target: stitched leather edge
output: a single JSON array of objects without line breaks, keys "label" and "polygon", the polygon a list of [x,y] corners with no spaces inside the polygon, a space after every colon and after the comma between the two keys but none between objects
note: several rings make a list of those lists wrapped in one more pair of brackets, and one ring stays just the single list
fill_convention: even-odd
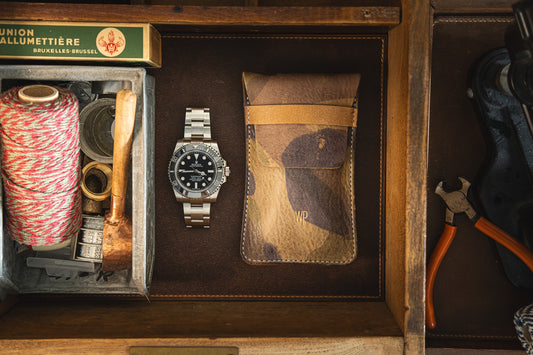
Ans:
[{"label": "stitched leather edge", "polygon": [[[351,236],[350,241],[352,245],[351,254],[349,258],[341,260],[334,260],[282,259],[278,260],[260,259],[253,259],[248,257],[245,251],[247,223],[248,219],[247,215],[249,199],[249,185],[250,177],[251,155],[251,138],[247,138],[248,144],[247,154],[246,191],[246,196],[244,210],[243,225],[241,235],[241,254],[245,261],[251,264],[273,264],[296,263],[335,265],[345,265],[354,261],[357,253],[357,237],[355,225],[354,183],[353,169],[354,151],[354,129],[352,129],[350,136],[350,153],[348,167],[350,174],[350,194],[351,214],[350,218],[351,222]],[[246,106],[246,130],[250,129],[250,106]],[[351,121],[355,124],[357,120],[356,116],[358,112],[356,108],[351,108],[353,117]]]},{"label": "stitched leather edge", "polygon": [[508,16],[494,16],[490,17],[482,16],[477,17],[477,16],[458,17],[452,16],[437,16],[433,23],[433,25],[444,23],[511,23],[515,21],[511,14]]}]

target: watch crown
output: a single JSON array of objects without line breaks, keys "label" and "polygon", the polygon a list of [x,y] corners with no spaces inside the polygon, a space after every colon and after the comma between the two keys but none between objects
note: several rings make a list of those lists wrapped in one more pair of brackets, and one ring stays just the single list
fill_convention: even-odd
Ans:
[{"label": "watch crown", "polygon": [[230,174],[230,168],[231,167],[227,166],[226,165],[224,174],[227,178]]}]

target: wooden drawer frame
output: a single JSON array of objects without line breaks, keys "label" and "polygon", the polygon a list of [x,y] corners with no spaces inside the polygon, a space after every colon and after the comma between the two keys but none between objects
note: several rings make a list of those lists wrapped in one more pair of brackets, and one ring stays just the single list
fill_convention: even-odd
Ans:
[{"label": "wooden drawer frame", "polygon": [[[477,328],[481,334],[469,335],[463,331],[454,328],[452,332],[448,329],[443,329],[437,325],[434,335],[428,330],[427,335],[426,346],[431,347],[427,349],[427,353],[435,354],[444,352],[443,348],[450,348],[454,347],[461,348],[502,349],[502,350],[490,350],[496,353],[509,354],[522,352],[520,343],[513,328],[512,319],[513,314],[518,308],[528,303],[520,303],[520,293],[527,299],[528,291],[522,290],[515,288],[516,294],[506,300],[510,302],[513,300],[521,305],[515,308],[509,307],[511,309],[502,308],[511,321],[503,323],[507,327],[508,332],[504,334],[500,334],[489,325],[478,326],[483,321],[479,321],[472,326]],[[438,26],[444,23],[456,24],[461,23],[486,23],[497,22],[506,26],[511,26],[513,19],[512,6],[516,1],[508,0],[469,1],[462,0],[431,0],[432,13],[432,21],[431,32],[437,35],[438,28],[433,26]],[[434,49],[441,43],[446,43],[446,47],[441,46],[441,54],[444,47],[456,56],[462,55],[452,50],[454,42],[459,45],[465,42],[464,38],[459,37],[455,38],[449,32],[444,35],[441,33],[432,38],[433,45],[433,68],[440,68],[437,63],[441,63],[447,59],[437,61],[438,49]],[[438,238],[440,235],[435,234],[435,224],[441,225],[442,221],[435,221],[432,219],[431,206],[432,204],[431,195],[428,199],[429,223],[427,224],[428,238]],[[431,154],[434,149],[435,133],[438,131],[433,124],[430,130],[429,165],[430,173],[435,168],[435,164],[431,165],[435,160],[435,154]],[[434,105],[443,98],[442,92],[453,90],[447,86],[440,86],[445,88],[441,93],[437,93],[436,87],[439,87],[438,74],[434,73],[433,80],[434,80],[432,97]],[[479,38],[479,42],[487,44],[488,48],[485,50],[490,50],[490,43],[495,44],[494,40],[501,43],[494,46],[504,45],[504,30],[496,37],[491,37],[488,34],[484,39]],[[444,154],[439,156],[439,165],[442,166],[441,173],[445,171],[449,171],[449,164],[451,160],[444,158]],[[483,53],[468,46],[468,51],[479,58]],[[461,257],[471,262],[467,255],[471,251],[459,249]],[[496,279],[495,275],[490,273],[494,271],[484,268],[483,273],[493,280]],[[442,124],[442,113],[440,118],[434,112],[429,121],[436,122],[440,119]],[[467,315],[462,315],[456,319],[459,324],[468,319]],[[476,285],[475,289],[478,294],[484,294],[483,286]],[[485,300],[488,309],[496,308],[491,301]],[[468,305],[468,297],[459,298],[464,304]],[[428,178],[430,181],[435,179],[435,174],[429,173]],[[483,335],[488,329],[492,329],[493,333],[487,336]],[[462,247],[455,241],[453,248],[457,250]],[[452,166],[461,166],[460,162],[454,161]],[[464,63],[461,69],[465,72],[472,69],[464,67]],[[498,253],[494,250],[494,258],[499,260]],[[476,146],[469,136],[469,145]],[[469,237],[462,234],[462,238],[469,239]],[[453,291],[454,286],[446,284]],[[477,352],[477,350],[467,350],[471,353]],[[463,77],[467,80],[467,75],[462,73]],[[442,269],[439,274],[444,278]],[[449,81],[459,82],[455,78]],[[448,261],[452,258],[448,252]],[[436,239],[428,244],[435,244]],[[444,73],[450,69],[443,68]],[[504,349],[521,349],[519,350],[503,350]],[[494,41],[486,41],[489,37]],[[432,249],[428,249],[427,253],[431,253]],[[450,133],[447,132],[442,135],[445,136]],[[453,145],[455,142],[451,141],[449,144]],[[433,188],[428,185],[429,191]],[[468,271],[473,275],[472,269]],[[490,313],[492,318],[497,318]],[[457,98],[449,98],[454,101]],[[475,172],[477,167],[472,168]],[[500,300],[498,295],[498,305]],[[478,351],[482,352],[487,350],[480,350]],[[471,61],[472,65],[476,62]],[[431,111],[435,110],[434,106]],[[456,314],[461,314],[460,311]]]},{"label": "wooden drawer frame", "polygon": [[424,352],[424,310],[427,138],[428,125],[430,38],[431,34],[431,7],[427,1],[405,0],[398,6],[390,6],[389,1],[383,1],[387,6],[304,7],[233,6],[229,7],[55,4],[19,3],[0,3],[0,19],[118,22],[149,22],[157,27],[168,26],[189,30],[207,27],[223,30],[234,28],[257,31],[274,32],[280,29],[296,32],[309,31],[356,33],[380,32],[388,34],[388,76],[387,81],[385,235],[386,244],[385,302],[265,302],[155,301],[150,304],[137,301],[112,302],[108,300],[68,300],[60,299],[42,304],[35,300],[7,300],[0,304],[0,328],[12,330],[0,334],[0,348],[10,353],[22,353],[31,349],[32,353],[88,351],[92,353],[127,353],[129,346],[238,346],[241,353],[304,353],[321,350],[336,353],[398,353],[419,354]]}]

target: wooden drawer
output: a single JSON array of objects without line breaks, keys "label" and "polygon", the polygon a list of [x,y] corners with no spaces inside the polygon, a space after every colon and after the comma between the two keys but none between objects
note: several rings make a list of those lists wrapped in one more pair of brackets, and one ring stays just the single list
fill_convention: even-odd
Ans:
[{"label": "wooden drawer", "polygon": [[[424,296],[427,140],[429,91],[430,3],[415,1],[382,1],[378,3],[354,0],[335,7],[322,7],[330,3],[320,2],[280,7],[273,2],[250,6],[209,7],[161,5],[101,5],[0,3],[4,10],[0,16],[4,19],[129,22],[150,22],[163,34],[163,69],[150,72],[156,79],[156,187],[156,207],[156,256],[151,303],[139,299],[112,297],[19,296],[1,303],[0,346],[11,353],[30,351],[55,352],[127,353],[130,346],[237,346],[241,353],[306,353],[319,350],[332,353],[424,353]],[[173,246],[170,231],[172,218],[157,210],[157,205],[165,203],[163,167],[171,136],[164,131],[172,128],[167,114],[173,101],[178,106],[183,98],[194,100],[175,79],[180,75],[181,55],[186,56],[188,47],[197,56],[206,45],[215,48],[235,74],[244,69],[287,70],[298,67],[298,60],[287,66],[278,64],[288,61],[292,43],[309,59],[301,65],[316,72],[324,62],[324,71],[356,69],[353,63],[358,61],[367,72],[374,69],[376,86],[368,86],[367,97],[378,104],[368,109],[381,122],[373,132],[377,141],[378,159],[371,168],[378,171],[367,180],[378,179],[376,195],[367,197],[380,217],[374,217],[377,232],[367,233],[380,247],[373,255],[377,269],[370,283],[380,291],[370,293],[356,289],[361,280],[356,267],[330,290],[324,286],[305,294],[287,289],[289,285],[280,282],[276,291],[272,287],[227,293],[221,296],[215,293],[231,288],[225,283],[202,293],[201,287],[182,292],[164,271],[166,264],[157,265],[158,260],[171,260],[165,251]],[[278,61],[265,62],[246,52],[247,48],[278,55]],[[221,76],[214,70],[213,77],[218,84],[230,82],[234,94],[239,78]],[[191,86],[205,93],[207,73],[202,72]],[[238,104],[221,109],[228,118],[232,112],[241,120]],[[338,277],[333,269],[313,270],[318,275],[329,274],[331,278]],[[253,271],[247,277],[255,282],[261,275]],[[361,136],[362,150],[372,138]],[[169,273],[173,276],[181,263],[175,263]],[[364,220],[358,220],[358,228],[364,230]],[[218,236],[226,236],[227,230],[220,228]],[[236,123],[228,119],[225,130]],[[342,282],[350,292],[343,294]],[[238,161],[238,145],[234,154]],[[364,126],[357,134],[366,132]],[[239,141],[239,133],[232,137]]]},{"label": "wooden drawer", "polygon": [[[472,71],[476,62],[489,51],[505,45],[504,36],[506,29],[515,22],[511,6],[515,1],[436,1],[432,2],[434,10],[433,25],[431,100],[430,109],[431,113],[429,131],[427,254],[431,254],[443,229],[445,207],[440,197],[433,193],[438,181],[445,180],[453,184],[458,175],[469,179],[475,188],[488,162],[491,146],[485,138],[479,114],[473,102],[467,97],[467,90],[471,84]],[[478,231],[466,217],[458,217],[458,233],[442,264],[437,277],[434,297],[437,325],[434,330],[426,330],[427,346],[443,348],[521,349],[513,323],[513,315],[518,309],[531,303],[531,292],[517,288],[507,278],[494,242]],[[474,192],[473,201],[478,201]]]}]

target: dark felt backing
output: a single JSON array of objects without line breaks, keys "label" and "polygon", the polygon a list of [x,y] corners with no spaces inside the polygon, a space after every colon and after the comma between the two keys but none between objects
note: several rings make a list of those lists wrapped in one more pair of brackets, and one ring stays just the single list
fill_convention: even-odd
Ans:
[{"label": "dark felt backing", "polygon": [[[478,18],[458,17],[437,18],[434,28],[431,99],[428,189],[428,208],[427,245],[429,258],[444,228],[445,207],[440,197],[433,193],[438,181],[445,180],[455,188],[459,188],[458,176],[465,177],[474,184],[487,158],[488,150],[473,103],[469,100],[466,93],[469,86],[470,69],[479,58],[491,49],[504,46],[504,32],[512,19],[508,17],[482,17]],[[518,345],[512,318],[515,311],[531,302],[533,294],[514,288],[505,275],[494,242],[476,229],[465,215],[457,217],[458,232],[439,269],[434,288],[434,303],[437,321],[437,329],[426,332],[431,345],[453,346],[459,340],[466,346],[479,346],[476,342],[489,340],[498,342],[495,347]]]},{"label": "dark felt backing", "polygon": [[[354,37],[316,36],[215,36],[200,35],[176,36],[163,33],[163,68],[148,70],[156,79],[155,157],[156,251],[151,293],[154,297],[199,298],[297,298],[383,300],[384,251],[382,211],[385,182],[381,179],[383,162],[384,87],[386,38],[382,36]],[[354,262],[345,266],[334,266],[299,264],[269,265],[248,265],[241,259],[240,244],[245,183],[245,132],[241,76],[243,71],[262,73],[339,73],[358,72],[362,74],[359,96],[359,114],[356,135],[355,168],[355,195],[358,254]],[[222,155],[231,167],[231,176],[221,190],[217,202],[212,206],[211,229],[185,229],[181,205],[177,203],[167,177],[168,163],[177,140],[183,136],[184,113],[186,107],[210,107],[212,136],[218,141]]]}]

